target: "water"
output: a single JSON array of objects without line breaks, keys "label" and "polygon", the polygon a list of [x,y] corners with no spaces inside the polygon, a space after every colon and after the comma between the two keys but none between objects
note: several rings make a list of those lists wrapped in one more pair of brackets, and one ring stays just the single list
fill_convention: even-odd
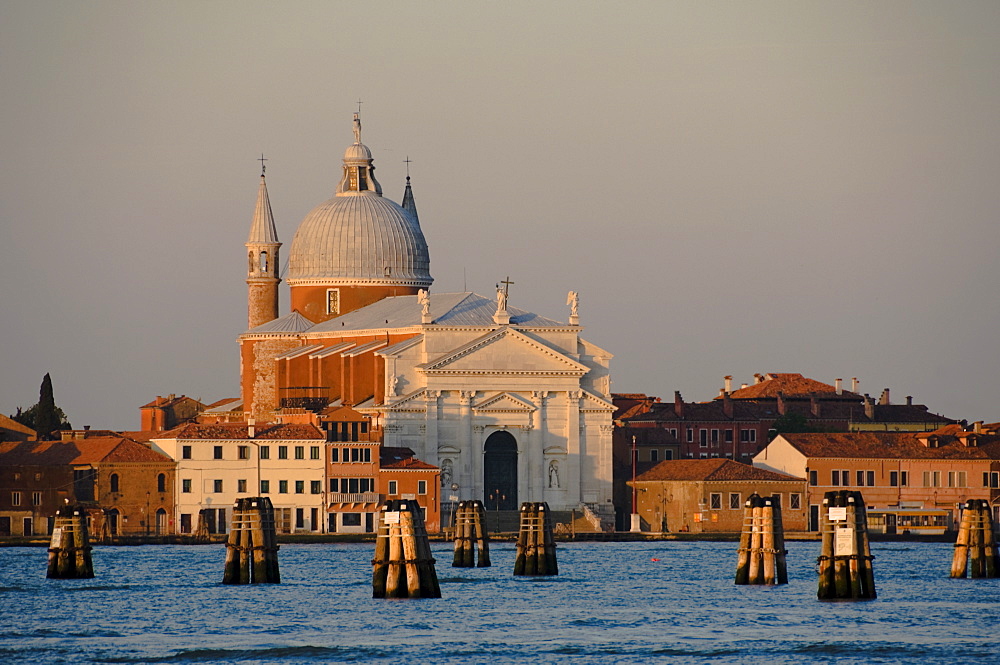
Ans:
[{"label": "water", "polygon": [[398,663],[613,662],[813,663],[1000,662],[1000,580],[949,580],[952,546],[939,543],[874,543],[877,601],[821,603],[815,599],[817,543],[788,543],[790,585],[769,588],[734,586],[735,542],[560,543],[558,578],[513,578],[513,544],[493,543],[493,568],[452,569],[450,543],[433,545],[443,599],[371,600],[371,544],[281,545],[281,585],[222,586],[223,546],[95,547],[93,580],[47,580],[45,548],[0,548],[0,663],[217,663],[366,662]]}]

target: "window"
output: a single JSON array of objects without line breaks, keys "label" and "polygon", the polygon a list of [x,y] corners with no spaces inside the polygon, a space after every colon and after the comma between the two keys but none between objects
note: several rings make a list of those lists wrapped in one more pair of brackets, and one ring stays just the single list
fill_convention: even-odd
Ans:
[{"label": "window", "polygon": [[729,508],[734,510],[739,509],[742,507],[741,497],[739,493],[729,493]]},{"label": "window", "polygon": [[279,480],[279,493],[286,494],[288,493],[288,480]]},{"label": "window", "polygon": [[818,472],[815,470],[809,470],[809,480],[811,486],[818,486]]},{"label": "window", "polygon": [[673,451],[671,450],[667,449],[665,450],[664,451],[664,459],[667,460],[673,460]]},{"label": "window", "polygon": [[247,493],[247,480],[243,479],[237,479],[237,493]]},{"label": "window", "polygon": [[427,480],[419,480],[417,484],[417,493],[420,495],[427,495]]},{"label": "window", "polygon": [[671,428],[668,430],[671,436],[675,438],[677,437],[677,428]]},{"label": "window", "polygon": [[310,459],[317,460],[321,459],[320,452],[320,446],[310,446]]},{"label": "window", "polygon": [[260,260],[260,268],[261,272],[266,272],[268,264],[268,255],[266,251],[262,251],[259,258]]},{"label": "window", "polygon": [[181,533],[188,534],[192,532],[192,515],[189,513],[185,513],[180,515],[180,529]]},{"label": "window", "polygon": [[937,471],[929,472],[931,471],[923,471],[923,487],[941,487],[941,472]]},{"label": "window", "polygon": [[[710,493],[710,509],[715,510],[720,510],[722,503],[722,493]],[[703,429],[702,432],[706,432]]]},{"label": "window", "polygon": [[339,448],[331,448],[331,463],[339,463]]},{"label": "window", "polygon": [[304,446],[294,446],[294,456],[296,460],[300,460],[305,459]]},{"label": "window", "polygon": [[342,526],[361,526],[361,513],[342,513]]},{"label": "window", "polygon": [[223,459],[223,446],[214,446],[214,450],[213,455],[214,459]]},{"label": "window", "polygon": [[659,451],[655,449],[650,449],[649,453],[651,462],[657,462],[658,460],[659,455]]},{"label": "window", "polygon": [[278,446],[278,459],[288,459],[288,446]]},{"label": "window", "polygon": [[387,491],[388,495],[395,495],[398,493],[397,488],[397,481],[393,480],[388,481],[388,487]]},{"label": "window", "polygon": [[32,506],[40,506],[42,502],[42,492],[32,492]]},{"label": "window", "polygon": [[160,473],[157,477],[157,492],[166,492],[166,478],[165,474]]},{"label": "window", "polygon": [[966,472],[958,471],[959,472],[951,471],[948,474],[948,487],[966,487]]},{"label": "window", "polygon": [[755,429],[740,429],[740,441],[744,443],[752,443],[756,442],[756,435],[757,433]]},{"label": "window", "polygon": [[260,494],[268,494],[270,491],[270,480],[260,480]]},{"label": "window", "polygon": [[345,449],[344,460],[346,463],[348,456],[348,449],[350,452],[350,461],[357,463],[371,463],[371,449],[366,447],[367,448],[357,448]]},{"label": "window", "polygon": [[189,445],[183,445],[182,448],[182,459],[192,459],[192,447]]},{"label": "window", "polygon": [[314,481],[310,481],[310,490],[312,494],[318,494],[322,493],[322,485],[321,481],[317,480],[312,480]]},{"label": "window", "polygon": [[340,311],[339,294],[339,289],[327,289],[327,314],[339,315]]},{"label": "window", "polygon": [[301,480],[297,480],[295,483],[295,494],[304,494],[305,483]]},{"label": "window", "polygon": [[711,443],[713,448],[719,447],[719,429],[711,429]]},{"label": "window", "polygon": [[995,488],[1000,487],[1000,472],[983,472],[983,483],[984,487]]},{"label": "window", "polygon": [[789,508],[796,510],[801,509],[801,493],[789,493]]},{"label": "window", "polygon": [[899,486],[899,472],[895,471],[890,471],[889,477],[890,485],[891,487],[895,487]]},{"label": "window", "polygon": [[304,529],[304,508],[296,508],[295,529]]},{"label": "window", "polygon": [[708,447],[708,430],[704,429],[699,429],[699,447],[705,448]]},{"label": "window", "polygon": [[732,429],[725,429],[724,432],[724,443],[733,443],[734,437]]},{"label": "window", "polygon": [[111,474],[110,479],[110,491],[113,493],[118,493],[120,489],[119,482],[119,478],[118,474]]},{"label": "window", "polygon": [[961,488],[967,487],[967,474],[963,471],[958,471],[958,487],[963,487]]},{"label": "window", "polygon": [[11,498],[11,502],[12,506],[21,506],[21,492],[12,492]]},{"label": "window", "polygon": [[908,472],[903,470],[900,474],[900,486],[904,486],[904,487],[909,485],[908,480]]},{"label": "window", "polygon": [[249,453],[249,446],[241,445],[238,448],[238,459],[243,460],[247,460],[250,458]]},{"label": "window", "polygon": [[182,479],[182,493],[190,493],[192,490],[192,483],[191,479]]},{"label": "window", "polygon": [[870,470],[867,471],[863,470],[857,470],[856,475],[857,485],[862,487],[865,486],[875,486],[875,472]]},{"label": "window", "polygon": [[270,459],[270,450],[269,446],[259,446],[259,459]]},{"label": "window", "polygon": [[694,431],[692,428],[688,428],[686,432],[686,438],[688,443],[693,443],[694,441]]},{"label": "window", "polygon": [[213,493],[223,493],[223,480],[219,479],[215,479],[217,480],[213,480]]},{"label": "window", "polygon": [[361,478],[359,484],[359,488],[361,492],[374,492],[374,478]]},{"label": "window", "polygon": [[329,481],[329,491],[335,493],[339,491],[339,479],[335,478],[331,478]]},{"label": "window", "polygon": [[833,470],[831,474],[832,481],[830,485],[837,486],[841,485],[846,487],[850,485],[850,476],[848,470]]}]

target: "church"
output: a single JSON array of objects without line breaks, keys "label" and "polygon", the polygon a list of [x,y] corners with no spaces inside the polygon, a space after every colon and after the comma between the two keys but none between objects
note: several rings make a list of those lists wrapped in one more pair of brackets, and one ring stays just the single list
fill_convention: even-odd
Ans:
[{"label": "church", "polygon": [[481,499],[490,510],[516,510],[523,501],[546,501],[554,512],[588,508],[601,520],[612,524],[612,412],[609,370],[611,354],[581,337],[578,294],[567,294],[567,323],[521,310],[509,303],[508,283],[501,283],[494,295],[433,291],[429,250],[422,231],[408,175],[401,206],[382,195],[370,149],[361,141],[361,118],[354,114],[354,142],[347,147],[335,195],[312,210],[299,225],[291,244],[287,268],[291,311],[279,315],[280,247],[263,172],[248,241],[248,330],[239,336],[242,409],[246,417],[265,422],[312,422],[327,432],[328,441],[379,441],[383,446],[411,448],[418,458],[441,469],[442,500]]}]

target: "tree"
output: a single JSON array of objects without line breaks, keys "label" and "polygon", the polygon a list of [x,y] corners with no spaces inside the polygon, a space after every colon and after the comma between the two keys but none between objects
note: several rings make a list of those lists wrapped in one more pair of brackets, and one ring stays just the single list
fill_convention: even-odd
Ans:
[{"label": "tree", "polygon": [[71,429],[71,426],[62,410],[55,405],[50,375],[46,372],[40,388],[39,402],[26,410],[18,406],[16,414],[9,416],[14,420],[35,430],[41,438],[45,438],[54,431],[59,430]]}]

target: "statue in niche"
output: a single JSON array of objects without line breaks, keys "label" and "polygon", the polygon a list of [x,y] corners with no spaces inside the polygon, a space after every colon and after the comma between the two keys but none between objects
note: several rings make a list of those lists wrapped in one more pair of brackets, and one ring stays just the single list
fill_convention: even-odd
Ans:
[{"label": "statue in niche", "polygon": [[560,483],[558,467],[558,462],[554,460],[551,460],[548,466],[548,488],[560,488]]},{"label": "statue in niche", "polygon": [[396,396],[399,379],[397,375],[392,374],[389,379],[389,387],[388,392],[389,396]]},{"label": "statue in niche", "polygon": [[576,317],[578,316],[579,300],[578,292],[574,291],[569,291],[566,304],[570,306],[570,312],[571,316]]},{"label": "statue in niche", "polygon": [[449,487],[451,483],[453,475],[453,464],[451,459],[444,459],[441,463],[441,487]]}]

